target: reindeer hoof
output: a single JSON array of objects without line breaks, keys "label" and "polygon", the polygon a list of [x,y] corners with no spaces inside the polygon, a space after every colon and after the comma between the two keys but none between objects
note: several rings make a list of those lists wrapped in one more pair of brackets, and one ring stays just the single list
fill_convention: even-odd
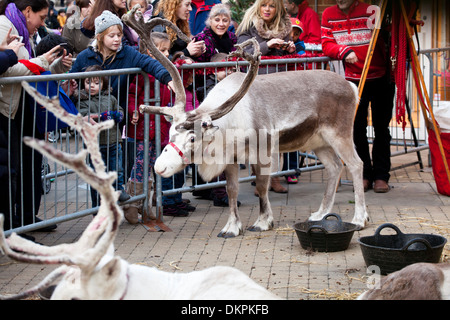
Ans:
[{"label": "reindeer hoof", "polygon": [[227,232],[221,231],[217,236],[217,237],[221,237],[226,239],[227,238],[232,238],[242,234],[241,230],[238,234],[236,234],[232,232]]},{"label": "reindeer hoof", "polygon": [[274,225],[272,221],[265,226],[263,226],[256,224],[255,224],[247,228],[248,231],[255,232],[267,231],[273,229]]},{"label": "reindeer hoof", "polygon": [[252,232],[256,232],[265,231],[263,230],[258,226],[251,226],[247,228],[247,230]]},{"label": "reindeer hoof", "polygon": [[363,221],[358,221],[354,219],[353,218],[352,223],[356,225],[357,227],[357,231],[364,229],[368,224],[370,220],[371,219],[367,216]]}]

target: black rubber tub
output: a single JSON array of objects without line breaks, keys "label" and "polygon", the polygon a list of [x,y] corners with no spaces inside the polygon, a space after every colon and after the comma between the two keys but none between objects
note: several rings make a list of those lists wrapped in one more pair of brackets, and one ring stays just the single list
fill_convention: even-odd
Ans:
[{"label": "black rubber tub", "polygon": [[[358,239],[366,265],[368,266],[376,266],[380,268],[380,274],[385,275],[397,271],[411,264],[421,262],[438,263],[440,259],[443,249],[447,239],[439,235],[427,234],[408,234],[402,233],[398,227],[389,223],[385,223],[377,228],[374,235],[362,237]],[[396,234],[381,235],[380,232],[386,228],[390,228],[395,230]]]},{"label": "black rubber tub", "polygon": [[[347,249],[355,231],[358,230],[358,226],[354,224],[342,221],[341,217],[337,214],[331,213],[325,216],[321,221],[307,221],[298,223],[294,225],[294,229],[300,242],[302,249],[311,250],[322,252],[331,252],[342,251]],[[332,219],[328,219],[331,217],[335,217]]]}]

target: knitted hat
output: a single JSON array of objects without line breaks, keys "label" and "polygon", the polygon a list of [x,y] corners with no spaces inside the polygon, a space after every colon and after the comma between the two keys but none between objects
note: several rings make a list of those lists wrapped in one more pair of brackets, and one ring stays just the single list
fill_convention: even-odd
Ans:
[{"label": "knitted hat", "polygon": [[296,27],[300,29],[302,33],[304,31],[303,29],[303,25],[301,21],[299,19],[295,18],[289,18],[291,19],[292,27]]},{"label": "knitted hat", "polygon": [[95,19],[95,35],[101,33],[110,27],[116,25],[120,25],[123,29],[123,25],[119,17],[111,12],[107,10],[104,10],[102,14]]}]

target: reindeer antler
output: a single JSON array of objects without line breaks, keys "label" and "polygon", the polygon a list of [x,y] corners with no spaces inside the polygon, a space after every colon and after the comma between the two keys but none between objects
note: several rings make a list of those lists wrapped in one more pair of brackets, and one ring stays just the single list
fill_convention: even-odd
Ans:
[{"label": "reindeer antler", "polygon": [[186,96],[181,77],[178,71],[172,62],[161,53],[156,47],[151,38],[151,33],[154,27],[158,25],[163,25],[172,28],[177,34],[179,38],[186,42],[191,42],[191,39],[184,34],[180,29],[168,20],[160,18],[153,18],[146,22],[144,22],[143,16],[141,11],[139,11],[140,5],[135,5],[131,11],[123,15],[122,19],[125,24],[134,29],[139,36],[142,43],[149,49],[151,53],[168,71],[172,77],[175,89],[175,99],[174,106],[171,108],[143,105],[139,106],[141,112],[172,116],[185,112]]},{"label": "reindeer antler", "polygon": [[[194,122],[200,120],[208,123],[213,120],[219,119],[231,111],[240,100],[245,96],[254,80],[258,74],[261,54],[259,44],[255,38],[251,38],[238,45],[234,46],[238,49],[228,55],[232,57],[242,57],[250,63],[250,67],[239,89],[220,106],[209,111],[205,114],[204,112],[197,112],[196,109],[190,112],[185,122],[179,125],[188,130],[194,128]],[[252,55],[243,49],[251,45],[253,45],[254,49],[254,53]]]},{"label": "reindeer antler", "polygon": [[[101,200],[98,213],[88,226],[78,241],[71,244],[63,244],[51,247],[40,245],[20,237],[14,233],[6,240],[3,229],[3,221],[4,217],[0,214],[0,249],[12,259],[22,262],[41,264],[62,264],[79,267],[83,273],[91,273],[106,253],[113,242],[123,215],[121,208],[117,204],[118,195],[113,187],[113,183],[117,178],[117,172],[105,172],[105,165],[102,159],[98,142],[98,136],[101,131],[111,128],[114,124],[113,120],[92,124],[86,122],[80,114],[76,115],[70,114],[60,106],[58,98],[50,99],[40,94],[26,82],[21,82],[24,89],[39,103],[80,133],[87,148],[76,155],[70,154],[60,151],[43,141],[28,137],[24,137],[24,142],[55,161],[76,171],[82,178],[99,192]],[[49,284],[48,279],[39,284],[32,292],[43,289]],[[86,164],[86,157],[89,152],[95,171]],[[53,275],[52,279],[65,273],[68,269],[62,269]]]},{"label": "reindeer antler", "polygon": [[[254,37],[247,40],[239,45],[234,45],[237,49],[228,56],[235,57],[242,57],[250,63],[249,71],[247,73],[241,86],[237,92],[221,105],[221,106],[210,113],[211,119],[215,120],[220,118],[231,111],[238,102],[244,97],[254,80],[258,73],[261,53],[259,44]],[[248,46],[253,44],[254,50],[253,56],[243,49]]]}]

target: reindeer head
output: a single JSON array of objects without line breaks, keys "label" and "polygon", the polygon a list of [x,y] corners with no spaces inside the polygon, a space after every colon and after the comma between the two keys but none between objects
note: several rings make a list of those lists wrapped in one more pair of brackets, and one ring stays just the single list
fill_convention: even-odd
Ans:
[{"label": "reindeer head", "polygon": [[[113,172],[106,172],[98,142],[98,136],[102,130],[110,129],[115,123],[111,120],[90,125],[80,114],[76,115],[70,114],[60,106],[58,98],[50,99],[41,95],[26,82],[22,82],[23,87],[38,103],[44,106],[57,117],[70,125],[80,133],[86,146],[84,150],[74,155],[60,151],[43,141],[28,137],[24,137],[24,142],[57,162],[76,171],[83,179],[98,191],[101,199],[99,211],[77,242],[70,244],[63,244],[52,247],[43,246],[22,238],[14,233],[6,240],[3,230],[4,215],[0,215],[0,250],[12,259],[22,262],[40,264],[59,264],[64,265],[52,272],[37,286],[19,295],[6,297],[0,295],[0,299],[6,298],[11,299],[24,297],[40,292],[56,281],[60,280],[56,290],[60,297],[79,298],[103,298],[103,296],[93,296],[88,294],[92,286],[100,284],[94,281],[98,278],[102,260],[110,260],[113,253],[113,243],[121,221],[123,217],[123,212],[117,204],[118,194],[113,187],[113,183],[117,178],[117,174]],[[87,165],[86,157],[89,152],[95,171]]]},{"label": "reindeer head", "polygon": [[[246,94],[257,74],[260,60],[259,44],[254,38],[236,46],[237,50],[231,54],[243,58],[250,63],[250,67],[243,81],[241,76],[231,75],[224,79],[222,87],[228,82],[242,81],[240,88],[234,93],[224,92],[228,98],[223,103],[202,108],[203,104],[193,111],[185,112],[186,97],[180,74],[170,61],[158,51],[150,36],[152,30],[156,25],[161,24],[174,29],[182,40],[188,42],[190,41],[177,27],[167,20],[156,18],[145,23],[135,6],[130,12],[122,17],[123,21],[137,32],[141,39],[152,54],[171,74],[175,87],[175,102],[173,107],[159,107],[144,105],[140,106],[141,112],[151,113],[168,116],[172,123],[170,130],[170,141],[156,161],[155,172],[164,177],[169,177],[180,171],[190,163],[199,161],[205,148],[210,144],[218,127],[214,126],[213,121],[222,117],[231,111],[234,107]],[[254,55],[247,53],[244,48],[250,45],[254,45]],[[209,95],[215,95],[214,89]]]}]

